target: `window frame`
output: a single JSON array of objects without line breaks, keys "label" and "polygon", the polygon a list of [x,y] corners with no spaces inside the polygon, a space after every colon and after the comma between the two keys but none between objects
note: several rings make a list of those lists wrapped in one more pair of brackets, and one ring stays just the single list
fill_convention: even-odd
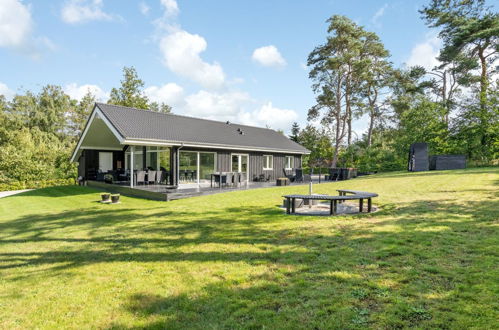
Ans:
[{"label": "window frame", "polygon": [[[273,155],[263,155],[263,170],[273,170]],[[270,167],[267,167],[267,165],[269,165],[267,160],[270,159]]]},{"label": "window frame", "polygon": [[285,156],[285,169],[288,170],[292,170],[294,167],[294,156]]}]

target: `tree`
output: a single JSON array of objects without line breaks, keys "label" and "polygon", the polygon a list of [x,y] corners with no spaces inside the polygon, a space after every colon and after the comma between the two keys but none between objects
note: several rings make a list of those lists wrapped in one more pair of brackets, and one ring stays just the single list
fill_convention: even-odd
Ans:
[{"label": "tree", "polygon": [[298,143],[299,140],[300,128],[297,122],[293,122],[291,129],[291,134],[289,137],[291,140]]},{"label": "tree", "polygon": [[371,32],[366,32],[362,50],[360,56],[360,61],[356,72],[358,72],[360,84],[359,91],[361,101],[360,105],[361,109],[360,113],[367,113],[369,116],[369,123],[367,137],[367,147],[369,148],[372,143],[372,135],[376,122],[381,118],[383,107],[380,103],[382,95],[391,83],[392,77],[392,69],[391,64],[388,60],[389,56],[389,52],[385,49],[384,45],[376,34]]},{"label": "tree", "polygon": [[332,160],[334,152],[331,139],[326,132],[322,128],[321,130],[311,125],[307,125],[304,129],[301,130],[299,134],[298,139],[302,145],[306,148],[311,151],[311,154],[304,157],[304,162],[303,167],[307,167],[311,163],[313,163],[320,159],[325,160]]},{"label": "tree", "polygon": [[121,80],[121,86],[118,88],[114,88],[111,90],[110,99],[108,100],[108,104],[112,104],[143,109],[149,109],[149,101],[147,97],[143,94],[144,81],[139,78],[135,68],[133,67],[123,67],[123,80]]},{"label": "tree", "polygon": [[329,25],[328,30],[329,35],[325,44],[316,47],[310,54],[308,58],[308,66],[312,67],[309,76],[313,82],[312,88],[316,96],[316,104],[308,111],[308,119],[319,119],[326,130],[331,132],[334,136],[334,153],[332,166],[336,166],[339,152],[345,137],[347,138],[347,145],[351,145],[353,110],[355,105],[358,104],[361,91],[360,87],[363,79],[363,74],[369,69],[365,62],[370,57],[367,51],[369,45],[374,44],[376,39],[374,34],[367,32],[345,16],[334,15],[328,21]]},{"label": "tree", "polygon": [[73,106],[69,118],[70,121],[69,126],[69,133],[73,136],[75,140],[79,137],[93,108],[95,101],[95,97],[89,90],[79,102]]},{"label": "tree", "polygon": [[490,79],[492,72],[496,69],[493,65],[498,58],[499,50],[499,13],[493,11],[485,5],[485,0],[432,0],[430,5],[426,6],[420,11],[429,26],[441,29],[439,35],[443,42],[443,47],[440,52],[439,59],[444,64],[452,63],[461,58],[475,59],[480,70],[479,79],[479,90],[478,95],[480,112],[476,114],[481,124],[478,132],[482,149],[486,149],[490,139],[487,118],[490,117],[488,102]]},{"label": "tree", "polygon": [[158,104],[160,103],[156,102],[151,102],[149,105],[149,109],[156,112],[167,113],[171,113],[172,111],[172,107],[165,103]]}]

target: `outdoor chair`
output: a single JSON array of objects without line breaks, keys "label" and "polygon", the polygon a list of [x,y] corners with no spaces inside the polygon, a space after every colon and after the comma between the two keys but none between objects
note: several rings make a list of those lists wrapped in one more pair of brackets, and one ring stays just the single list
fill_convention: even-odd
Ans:
[{"label": "outdoor chair", "polygon": [[[232,183],[233,177],[233,173],[229,172],[226,174],[226,178],[225,180],[221,180],[226,182],[224,183],[227,185],[230,183]],[[225,182],[223,182],[221,182],[223,183]]]},{"label": "outdoor chair", "polygon": [[146,171],[140,170],[136,172],[136,183],[137,185],[141,183],[144,184],[146,183],[145,177],[146,173]]},{"label": "outdoor chair", "polygon": [[233,173],[232,181],[232,185],[236,187],[239,185],[240,181],[240,177],[241,173],[237,172]]},{"label": "outdoor chair", "polygon": [[179,181],[181,181],[181,182],[186,180],[186,171],[184,170],[180,170],[179,173]]},{"label": "outdoor chair", "polygon": [[295,178],[295,182],[304,182],[305,179],[303,174],[303,170],[301,168],[297,168],[295,171],[296,173]]},{"label": "outdoor chair", "polygon": [[238,181],[241,186],[242,183],[246,183],[247,179],[246,181],[246,173],[239,173],[239,177],[238,180],[240,181]]},{"label": "outdoor chair", "polygon": [[283,169],[283,173],[285,177],[289,179],[290,182],[294,182],[295,180],[296,176],[291,173],[292,174],[288,174],[284,168]]},{"label": "outdoor chair", "polygon": [[156,184],[157,182],[157,175],[158,171],[157,171],[152,170],[148,171],[148,183],[151,184]]},{"label": "outdoor chair", "polygon": [[159,184],[160,183],[167,183],[169,178],[169,173],[165,170],[161,170],[159,173],[159,178],[157,178]]}]

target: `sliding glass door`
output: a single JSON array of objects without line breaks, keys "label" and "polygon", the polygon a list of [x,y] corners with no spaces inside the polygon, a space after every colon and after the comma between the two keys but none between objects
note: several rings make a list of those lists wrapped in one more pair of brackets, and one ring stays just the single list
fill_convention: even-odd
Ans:
[{"label": "sliding glass door", "polygon": [[205,184],[210,183],[211,175],[216,171],[216,153],[212,152],[184,151],[180,151],[179,158],[180,158],[179,171],[179,182],[182,184],[196,183],[197,184]]},{"label": "sliding glass door", "polygon": [[248,179],[248,168],[249,156],[246,154],[232,154],[231,158],[232,162],[232,166],[231,167],[233,172],[245,173],[246,179],[247,181]]}]

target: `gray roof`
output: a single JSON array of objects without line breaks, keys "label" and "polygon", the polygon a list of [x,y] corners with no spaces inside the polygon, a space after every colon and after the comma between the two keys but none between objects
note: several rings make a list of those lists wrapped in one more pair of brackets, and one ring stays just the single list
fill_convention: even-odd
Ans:
[{"label": "gray roof", "polygon": [[306,148],[296,143],[277,131],[270,129],[216,121],[178,115],[161,113],[146,110],[99,103],[95,104],[124,139],[134,139],[205,145],[248,149],[261,149],[303,154],[309,152]]}]

